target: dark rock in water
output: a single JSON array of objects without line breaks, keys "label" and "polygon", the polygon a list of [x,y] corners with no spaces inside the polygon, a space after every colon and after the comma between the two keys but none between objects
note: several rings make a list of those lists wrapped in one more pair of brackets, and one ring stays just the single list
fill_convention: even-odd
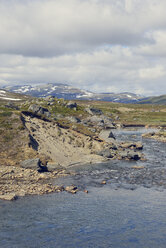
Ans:
[{"label": "dark rock in water", "polygon": [[96,154],[102,156],[106,158],[113,158],[113,156],[110,149],[108,147],[107,149],[103,149],[103,150],[97,152]]},{"label": "dark rock in water", "polygon": [[134,151],[128,150],[124,150],[126,151],[119,151],[119,153],[118,154],[120,159],[137,160],[140,160],[142,158],[142,154],[139,153]]},{"label": "dark rock in water", "polygon": [[103,113],[100,109],[94,108],[89,108],[89,107],[85,109],[85,111],[92,115],[102,115]]},{"label": "dark rock in water", "polygon": [[75,109],[76,111],[77,107],[77,103],[73,102],[72,103],[71,101],[67,103],[66,107],[71,109]]},{"label": "dark rock in water", "polygon": [[25,160],[20,163],[21,167],[25,168],[26,169],[30,169],[37,170],[39,172],[44,172],[48,171],[47,167],[46,166],[42,166],[41,163],[40,159],[38,158],[34,158],[36,159],[31,159]]},{"label": "dark rock in water", "polygon": [[44,108],[36,104],[33,104],[32,106],[31,104],[28,110],[35,114],[39,115],[43,115],[48,118],[52,115],[51,114],[48,110],[47,108]]},{"label": "dark rock in water", "polygon": [[134,160],[140,160],[141,158],[141,154],[138,153],[133,151],[131,153],[131,150],[128,154],[128,158]]},{"label": "dark rock in water", "polygon": [[76,186],[72,185],[71,186],[67,186],[65,187],[65,191],[66,191],[70,193],[75,194],[78,190]]},{"label": "dark rock in water", "polygon": [[138,143],[126,142],[122,142],[120,145],[121,148],[129,149],[127,148],[131,149],[135,149],[142,150],[143,149],[143,145],[139,142]]}]

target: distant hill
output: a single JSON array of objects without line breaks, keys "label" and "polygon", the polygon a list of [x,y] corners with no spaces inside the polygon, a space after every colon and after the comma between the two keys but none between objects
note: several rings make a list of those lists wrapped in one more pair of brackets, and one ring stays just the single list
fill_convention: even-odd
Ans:
[{"label": "distant hill", "polygon": [[33,86],[29,85],[24,85],[8,86],[3,88],[8,91],[12,92],[24,94],[36,97],[45,97],[50,95],[54,96],[58,98],[63,98],[67,100],[79,99],[82,100],[90,100],[107,101],[125,103],[137,103],[141,100],[144,99],[139,95],[127,92],[117,94],[113,93],[95,93],[88,91],[83,90],[76,88],[73,87],[66,84],[58,84],[49,83],[45,84],[42,84]]},{"label": "distant hill", "polygon": [[28,97],[28,96],[20,94],[7,91],[3,89],[0,89],[0,101],[16,101],[14,102],[18,101],[25,100],[30,97]]},{"label": "distant hill", "polygon": [[162,95],[160,96],[156,96],[147,98],[139,102],[141,104],[157,104],[166,105],[166,95]]}]

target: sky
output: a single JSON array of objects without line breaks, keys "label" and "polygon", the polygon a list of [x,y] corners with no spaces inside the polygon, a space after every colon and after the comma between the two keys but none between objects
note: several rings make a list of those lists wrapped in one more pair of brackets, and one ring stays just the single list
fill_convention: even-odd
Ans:
[{"label": "sky", "polygon": [[166,0],[0,0],[0,86],[24,84],[51,83],[67,83],[75,87],[95,92],[123,92],[128,91],[146,96],[166,94]]}]

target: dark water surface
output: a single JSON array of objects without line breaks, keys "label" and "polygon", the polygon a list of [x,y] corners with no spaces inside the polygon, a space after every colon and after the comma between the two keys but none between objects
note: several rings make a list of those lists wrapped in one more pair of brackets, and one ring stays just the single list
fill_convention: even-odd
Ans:
[{"label": "dark water surface", "polygon": [[[98,164],[87,167],[75,167],[71,169],[78,172],[75,177],[70,177],[65,179],[66,184],[74,183],[81,189],[88,188],[89,194],[79,192],[75,195],[64,192],[63,193],[40,196],[30,196],[22,198],[14,202],[10,202],[0,201],[0,248],[65,248],[85,248],[98,247],[105,248],[109,247],[118,248],[166,248],[166,202],[165,171],[166,167],[165,158],[166,144],[151,140],[143,140],[144,146],[144,151],[148,160],[145,162],[132,162],[112,161],[102,164]],[[141,140],[141,135],[144,129],[136,131],[115,131],[116,139],[127,139],[135,141]],[[144,165],[145,169],[136,171],[132,169],[132,165]],[[107,180],[107,185],[100,185],[103,179]],[[54,183],[61,183],[63,179],[59,179]],[[158,181],[162,182],[159,185]]]}]

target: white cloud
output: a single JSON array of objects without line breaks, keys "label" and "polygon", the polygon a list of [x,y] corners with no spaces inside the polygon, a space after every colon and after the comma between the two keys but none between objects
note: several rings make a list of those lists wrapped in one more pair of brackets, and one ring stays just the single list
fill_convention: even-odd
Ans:
[{"label": "white cloud", "polygon": [[165,81],[166,61],[165,57],[166,53],[166,16],[165,14],[166,4],[165,0],[68,0],[8,0],[10,1],[0,0],[0,84],[10,83],[57,82],[67,82],[82,88],[97,91],[130,91],[145,94],[163,94],[166,90]]}]

